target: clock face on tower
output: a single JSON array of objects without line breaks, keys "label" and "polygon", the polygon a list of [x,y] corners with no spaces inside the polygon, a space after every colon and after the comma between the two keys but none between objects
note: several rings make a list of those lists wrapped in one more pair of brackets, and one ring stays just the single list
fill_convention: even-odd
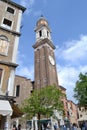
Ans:
[{"label": "clock face on tower", "polygon": [[49,60],[52,65],[55,65],[55,63],[54,59],[50,54],[49,56]]}]

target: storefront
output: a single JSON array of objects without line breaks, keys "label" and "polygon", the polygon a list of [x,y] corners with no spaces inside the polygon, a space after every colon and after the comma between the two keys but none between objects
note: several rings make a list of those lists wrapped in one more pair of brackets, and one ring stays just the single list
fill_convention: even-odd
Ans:
[{"label": "storefront", "polygon": [[0,100],[0,130],[2,129],[9,130],[10,122],[10,118],[13,112],[12,108],[9,102],[10,101],[4,100]]},{"label": "storefront", "polygon": [[6,95],[7,96],[0,95],[0,130],[4,130],[2,129],[6,130],[10,130],[12,128],[13,124],[14,121],[19,119],[16,118],[20,118],[24,113],[21,111],[16,103],[15,99],[14,101],[15,97]]}]

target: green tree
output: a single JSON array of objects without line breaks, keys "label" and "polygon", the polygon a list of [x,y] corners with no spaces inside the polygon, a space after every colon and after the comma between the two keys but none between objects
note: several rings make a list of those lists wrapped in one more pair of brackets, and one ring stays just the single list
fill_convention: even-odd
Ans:
[{"label": "green tree", "polygon": [[87,73],[84,74],[80,73],[79,76],[79,80],[77,80],[76,85],[74,89],[74,96],[78,102],[79,105],[85,107],[87,107]]},{"label": "green tree", "polygon": [[62,99],[64,95],[61,91],[62,90],[60,90],[55,86],[47,86],[40,89],[36,90],[34,90],[30,97],[25,100],[22,106],[23,106],[22,108],[24,112],[25,112],[28,117],[28,119],[34,116],[38,116],[38,119],[40,119],[41,115],[45,115],[43,116],[48,117],[52,115],[53,114],[53,110],[55,109],[61,111],[59,110],[63,110],[63,104],[61,99]]}]

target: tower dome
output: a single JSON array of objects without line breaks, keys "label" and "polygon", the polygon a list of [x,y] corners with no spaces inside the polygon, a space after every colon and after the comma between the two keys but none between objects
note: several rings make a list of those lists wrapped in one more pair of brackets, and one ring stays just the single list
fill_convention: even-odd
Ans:
[{"label": "tower dome", "polygon": [[48,26],[48,22],[47,21],[42,15],[41,18],[37,21],[36,26],[42,26],[43,25]]},{"label": "tower dome", "polygon": [[47,21],[42,15],[38,21],[37,21],[35,29],[36,35],[36,41],[41,40],[47,38],[50,40],[51,40],[51,31],[49,27],[48,21]]}]

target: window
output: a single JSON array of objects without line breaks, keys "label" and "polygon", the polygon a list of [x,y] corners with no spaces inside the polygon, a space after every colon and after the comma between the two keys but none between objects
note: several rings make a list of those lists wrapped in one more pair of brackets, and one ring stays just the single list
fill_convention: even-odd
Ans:
[{"label": "window", "polygon": [[72,106],[71,105],[70,109],[73,110]]},{"label": "window", "polygon": [[1,69],[0,69],[0,85],[1,83],[2,74],[3,70]]},{"label": "window", "polygon": [[0,39],[7,41],[8,41],[8,38],[4,35],[0,35]]},{"label": "window", "polygon": [[47,82],[47,78],[45,77],[43,81],[45,85]]},{"label": "window", "polygon": [[68,105],[66,101],[66,106],[68,109]]},{"label": "window", "polygon": [[17,85],[16,88],[16,97],[19,97],[20,89],[20,85]]},{"label": "window", "polygon": [[49,32],[47,30],[47,35],[49,38]]},{"label": "window", "polygon": [[3,55],[7,55],[9,42],[8,43],[8,38],[5,36],[4,35],[0,35],[0,54]]},{"label": "window", "polygon": [[84,108],[82,108],[81,111],[84,112]]},{"label": "window", "polygon": [[82,114],[79,116],[82,117]]},{"label": "window", "polygon": [[7,12],[14,14],[14,9],[10,7],[7,7]]},{"label": "window", "polygon": [[7,28],[10,29],[11,29],[12,21],[8,20],[9,19],[4,18],[2,26]]},{"label": "window", "polygon": [[81,111],[81,107],[79,107],[79,111]]},{"label": "window", "polygon": [[68,110],[67,113],[67,117],[71,116],[70,115]]},{"label": "window", "polygon": [[42,35],[42,31],[40,29],[39,34],[40,38]]}]

